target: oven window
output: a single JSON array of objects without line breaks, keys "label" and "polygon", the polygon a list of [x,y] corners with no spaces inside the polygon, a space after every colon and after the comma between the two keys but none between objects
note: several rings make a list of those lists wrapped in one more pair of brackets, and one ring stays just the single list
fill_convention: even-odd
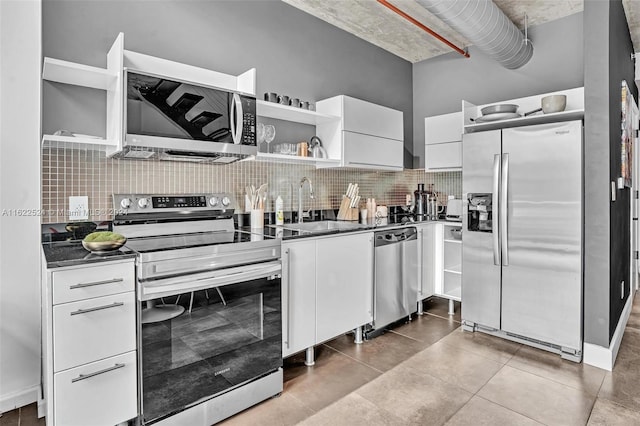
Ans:
[{"label": "oven window", "polygon": [[[142,349],[141,353],[143,410],[144,423],[148,423],[168,416],[246,382],[272,372],[282,366],[281,288],[280,279],[261,279],[194,292],[193,309],[188,313],[191,293],[182,294],[178,302],[186,308],[184,313],[174,319],[142,325]],[[165,298],[164,303],[175,303],[176,297]],[[162,301],[155,302],[160,305]]]}]

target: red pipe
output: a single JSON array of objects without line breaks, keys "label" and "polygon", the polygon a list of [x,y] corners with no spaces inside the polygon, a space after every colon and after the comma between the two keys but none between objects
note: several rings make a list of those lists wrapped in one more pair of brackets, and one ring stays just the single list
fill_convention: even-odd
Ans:
[{"label": "red pipe", "polygon": [[387,0],[377,0],[379,3],[393,11],[406,19],[423,30],[450,47],[454,50],[462,55],[467,58],[470,57],[469,53],[455,45],[440,35],[418,21],[412,17],[388,2]]}]

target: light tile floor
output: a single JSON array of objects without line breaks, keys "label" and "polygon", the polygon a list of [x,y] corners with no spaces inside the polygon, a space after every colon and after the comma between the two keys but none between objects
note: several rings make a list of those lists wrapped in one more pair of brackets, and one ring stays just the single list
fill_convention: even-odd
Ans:
[{"label": "light tile floor", "polygon": [[[614,369],[608,372],[586,365],[563,360],[557,355],[479,333],[465,333],[460,330],[460,305],[456,303],[456,315],[449,317],[447,300],[434,298],[425,302],[426,314],[361,345],[353,345],[353,335],[342,336],[317,347],[315,367],[304,366],[304,354],[299,354],[285,360],[285,381],[283,393],[226,420],[223,425],[367,425],[493,425],[640,425],[640,298],[636,298]],[[3,414],[0,418],[0,426],[44,425],[44,419],[35,419],[35,404]]]},{"label": "light tile floor", "polygon": [[304,353],[285,360],[285,383],[283,395],[270,399],[223,422],[224,426],[245,425],[384,425],[603,425],[640,425],[640,297],[636,299],[613,372],[563,360],[558,355],[480,333],[462,332],[460,328],[460,306],[456,303],[456,315],[449,317],[447,300],[434,298],[425,302],[426,315],[417,318],[361,345],[354,345],[352,335],[342,336],[317,347],[315,367],[304,367]]}]

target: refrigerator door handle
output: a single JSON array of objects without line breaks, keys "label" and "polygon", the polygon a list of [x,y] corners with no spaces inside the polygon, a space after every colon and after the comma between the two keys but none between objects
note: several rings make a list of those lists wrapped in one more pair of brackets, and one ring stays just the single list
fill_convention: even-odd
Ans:
[{"label": "refrigerator door handle", "polygon": [[508,192],[509,170],[509,154],[502,154],[501,187],[500,196],[500,211],[499,215],[500,229],[501,244],[502,262],[502,266],[509,266],[508,234]]},{"label": "refrigerator door handle", "polygon": [[[500,215],[498,211],[499,201],[500,173],[500,154],[494,154],[493,171],[493,188],[492,199],[493,223],[498,224]],[[500,266],[501,262],[500,257],[500,241],[499,226],[492,226],[493,251],[494,265]]]}]

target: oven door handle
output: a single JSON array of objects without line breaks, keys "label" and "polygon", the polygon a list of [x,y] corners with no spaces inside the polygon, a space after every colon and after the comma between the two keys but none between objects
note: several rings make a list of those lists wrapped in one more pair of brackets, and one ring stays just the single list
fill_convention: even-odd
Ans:
[{"label": "oven door handle", "polygon": [[212,288],[259,279],[281,274],[282,268],[281,262],[279,261],[264,263],[259,265],[238,267],[228,271],[212,271],[211,275],[205,276],[193,277],[190,281],[188,276],[184,276],[160,280],[153,282],[145,282],[139,283],[140,287],[140,300],[145,301],[158,298]]}]

